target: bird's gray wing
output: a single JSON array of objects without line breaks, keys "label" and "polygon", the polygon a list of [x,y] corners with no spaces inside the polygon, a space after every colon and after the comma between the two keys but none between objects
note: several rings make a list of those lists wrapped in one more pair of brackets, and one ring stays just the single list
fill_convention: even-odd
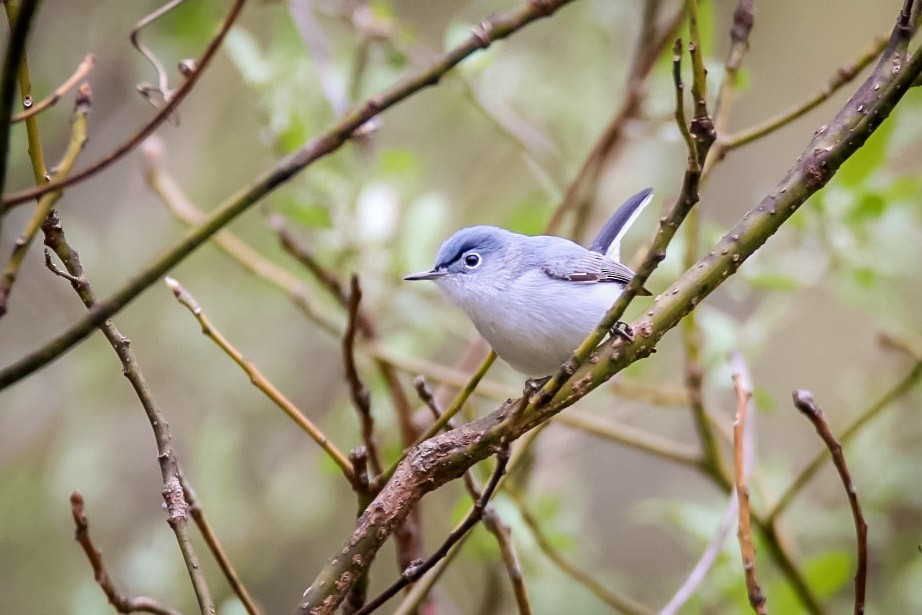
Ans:
[{"label": "bird's gray wing", "polygon": [[611,282],[627,284],[635,274],[629,268],[597,252],[584,251],[581,255],[563,255],[546,259],[541,266],[542,271],[552,278],[568,281],[579,282]]}]

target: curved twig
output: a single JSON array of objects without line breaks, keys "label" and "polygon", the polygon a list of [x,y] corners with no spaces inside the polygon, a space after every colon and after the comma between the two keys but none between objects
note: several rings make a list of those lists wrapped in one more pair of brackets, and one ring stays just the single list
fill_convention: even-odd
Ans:
[{"label": "curved twig", "polygon": [[94,544],[89,534],[89,524],[85,511],[85,506],[83,497],[78,491],[74,491],[70,497],[72,513],[75,525],[75,540],[79,543],[92,567],[96,581],[115,610],[120,613],[148,612],[157,615],[181,615],[180,612],[160,605],[155,599],[143,596],[129,597],[119,591],[108,572],[103,561],[101,552]]},{"label": "curved twig", "polygon": [[139,84],[138,91],[157,109],[161,108],[151,96],[152,91],[158,93],[166,104],[175,92],[169,88],[169,80],[165,69],[157,56],[138,40],[140,32],[145,27],[173,10],[187,0],[173,0],[160,7],[137,22],[130,32],[129,39],[133,47],[151,63],[157,74],[157,85],[153,86],[149,84]]},{"label": "curved twig", "polygon": [[36,115],[44,110],[53,106],[71,89],[91,72],[95,66],[95,55],[92,53],[88,53],[72,75],[65,81],[50,95],[37,103],[33,103],[25,110],[15,115],[11,119],[11,123],[18,123]]},{"label": "curved twig", "polygon": [[857,555],[857,568],[855,576],[855,599],[854,614],[860,615],[864,614],[867,573],[868,553],[867,536],[868,528],[861,509],[857,493],[843,454],[841,445],[832,432],[820,408],[816,405],[810,391],[798,390],[793,393],[794,404],[811,422],[828,449],[844,486],[853,516],[856,533]]},{"label": "curved twig", "polygon": [[[131,151],[159,127],[162,122],[166,120],[191,91],[213,58],[218,48],[242,9],[246,0],[235,0],[218,32],[206,47],[200,58],[195,62],[195,66],[189,71],[186,78],[155,116],[133,135],[112,152],[81,171],[59,182],[53,182],[5,196],[0,211],[0,216],[13,207],[34,199],[48,192],[65,188],[94,175],[115,162]],[[4,188],[2,178],[0,178],[0,189]],[[0,114],[0,122],[4,119]]]}]

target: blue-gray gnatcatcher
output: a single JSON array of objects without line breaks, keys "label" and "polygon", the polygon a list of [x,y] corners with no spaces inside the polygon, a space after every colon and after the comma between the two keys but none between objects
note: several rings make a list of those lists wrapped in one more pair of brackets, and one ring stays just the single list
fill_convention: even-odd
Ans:
[{"label": "blue-gray gnatcatcher", "polygon": [[492,226],[477,226],[461,229],[444,242],[437,255],[433,270],[405,276],[404,280],[433,280],[451,301],[461,307],[498,356],[519,372],[535,377],[553,374],[600,322],[635,273],[619,262],[621,239],[651,199],[654,191],[647,189],[628,199],[613,215],[588,249],[564,238],[553,236],[527,236]]}]

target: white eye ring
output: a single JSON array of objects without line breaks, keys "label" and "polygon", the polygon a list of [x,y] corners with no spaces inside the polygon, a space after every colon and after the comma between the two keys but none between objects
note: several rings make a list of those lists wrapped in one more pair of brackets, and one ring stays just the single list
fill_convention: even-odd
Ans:
[{"label": "white eye ring", "polygon": [[482,262],[481,256],[475,252],[473,252],[464,256],[463,261],[466,268],[470,269],[474,269],[480,266]]}]

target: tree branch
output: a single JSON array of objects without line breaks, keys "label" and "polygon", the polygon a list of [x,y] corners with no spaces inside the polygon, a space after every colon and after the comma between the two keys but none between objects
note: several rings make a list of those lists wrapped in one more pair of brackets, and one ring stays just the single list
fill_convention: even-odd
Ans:
[{"label": "tree branch", "polygon": [[811,422],[826,445],[842,481],[851,509],[855,525],[857,550],[857,568],[855,576],[855,615],[864,614],[867,574],[868,553],[867,544],[867,528],[859,502],[858,495],[842,452],[842,447],[835,437],[826,421],[822,411],[814,402],[812,395],[809,391],[798,390],[793,393],[794,404]]},{"label": "tree branch", "polygon": [[[188,529],[189,508],[181,479],[182,473],[173,447],[169,424],[154,397],[130,346],[130,341],[122,335],[110,319],[100,325],[101,330],[117,355],[123,367],[123,373],[129,381],[144,409],[155,436],[163,485],[162,491],[168,523],[176,536],[201,612],[209,615],[214,612],[214,604]],[[43,225],[46,245],[51,248],[60,259],[73,279],[72,284],[85,306],[90,310],[95,303],[95,294],[86,279],[77,253],[68,243],[57,215],[53,210]]]},{"label": "tree branch", "polygon": [[125,595],[119,591],[105,567],[100,550],[95,546],[89,534],[89,525],[85,510],[83,497],[78,491],[74,491],[70,497],[72,513],[75,525],[75,539],[83,549],[92,567],[95,580],[105,594],[109,602],[118,613],[148,612],[157,615],[181,615],[180,612],[163,606],[153,598],[141,596],[131,597]]},{"label": "tree branch", "polygon": [[25,110],[15,115],[11,119],[11,123],[17,123],[33,117],[44,110],[53,106],[71,89],[74,87],[92,71],[95,65],[95,55],[92,53],[88,53],[72,75],[66,80],[50,95],[37,103],[31,102],[31,96],[29,99],[31,103]]},{"label": "tree branch", "polygon": [[[0,194],[3,193],[8,170],[9,156],[10,119],[12,114],[17,77],[25,52],[26,43],[33,19],[41,0],[24,0],[20,6],[13,4],[16,0],[7,0],[5,4],[10,24],[10,35],[0,77]],[[0,208],[0,219],[4,212]]]},{"label": "tree branch", "polygon": [[[429,570],[445,557],[450,549],[479,522],[490,499],[495,492],[500,480],[504,476],[509,457],[508,443],[501,442],[497,455],[497,464],[486,487],[470,512],[458,527],[452,531],[436,552],[426,560],[404,570],[400,579],[358,611],[355,615],[366,615],[374,611],[402,589],[420,578]],[[312,609],[310,615],[319,615],[319,611]],[[310,598],[305,595],[305,605]],[[301,610],[306,609],[302,603]]]},{"label": "tree branch", "polygon": [[744,461],[744,435],[747,411],[752,393],[742,384],[742,374],[736,373],[733,378],[737,396],[737,407],[734,425],[734,451],[735,489],[738,501],[738,536],[749,602],[755,612],[760,615],[766,615],[765,598],[757,579],[756,568],[755,549],[752,536],[749,490],[746,480],[746,465]]},{"label": "tree branch", "polygon": [[319,445],[339,468],[351,485],[357,484],[353,467],[348,459],[306,415],[302,412],[270,382],[266,378],[257,367],[238,350],[216,329],[193,296],[174,279],[167,276],[165,281],[178,302],[188,309],[199,323],[203,334],[216,343],[249,377],[254,386],[262,392],[281,409],[312,439]]},{"label": "tree branch", "polygon": [[[885,409],[898,399],[910,391],[922,377],[922,361],[917,360],[906,376],[864,411],[860,414],[858,418],[843,431],[840,437],[840,443],[846,443]],[[768,522],[773,524],[784,512],[796,496],[816,474],[826,461],[830,458],[827,451],[820,451],[793,481],[767,516]]]},{"label": "tree branch", "polygon": [[[55,204],[62,195],[61,191],[54,191],[43,196],[40,200],[21,235],[16,241],[10,258],[0,277],[0,318],[7,312],[9,296],[21,265],[30,246]],[[76,99],[69,143],[66,151],[58,166],[56,177],[66,177],[70,172],[87,139],[87,119],[91,106],[90,90],[87,84],[82,85]]]}]

